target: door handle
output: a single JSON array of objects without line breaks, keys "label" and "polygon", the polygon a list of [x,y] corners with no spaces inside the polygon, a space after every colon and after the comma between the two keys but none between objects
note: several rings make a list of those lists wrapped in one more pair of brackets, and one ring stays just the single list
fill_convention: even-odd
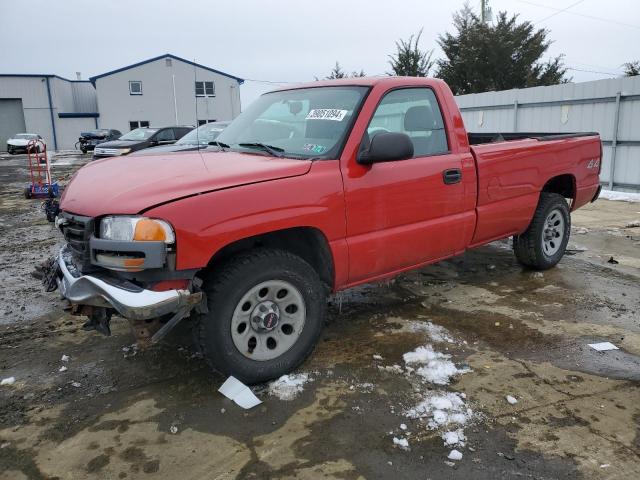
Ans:
[{"label": "door handle", "polygon": [[462,177],[462,173],[460,169],[448,169],[443,172],[443,180],[445,184],[456,184],[461,182]]}]

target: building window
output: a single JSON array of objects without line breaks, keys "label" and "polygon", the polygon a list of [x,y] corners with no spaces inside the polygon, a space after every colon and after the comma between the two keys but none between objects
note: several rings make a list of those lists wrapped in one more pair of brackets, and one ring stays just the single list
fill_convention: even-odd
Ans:
[{"label": "building window", "polygon": [[142,82],[140,81],[129,81],[129,87],[130,95],[142,95]]},{"label": "building window", "polygon": [[129,122],[130,130],[132,130],[142,127],[149,127],[150,124],[149,121],[131,121]]},{"label": "building window", "polygon": [[195,96],[215,96],[215,90],[213,81],[195,81]]},{"label": "building window", "polygon": [[198,121],[198,126],[202,126],[202,125],[213,122],[217,122],[216,121],[215,119],[203,120],[205,119],[201,119],[199,120]]}]

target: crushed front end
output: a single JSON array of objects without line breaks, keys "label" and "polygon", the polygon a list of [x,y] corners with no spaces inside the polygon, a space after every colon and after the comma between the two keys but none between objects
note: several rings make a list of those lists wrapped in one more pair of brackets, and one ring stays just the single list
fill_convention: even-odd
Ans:
[{"label": "crushed front end", "polygon": [[202,304],[202,294],[198,288],[195,271],[179,271],[175,269],[175,235],[170,224],[160,219],[153,219],[135,215],[109,216],[94,218],[62,212],[56,221],[67,242],[50,265],[44,276],[45,287],[49,290],[58,288],[62,296],[70,302],[72,313],[89,317],[83,328],[110,334],[110,319],[113,314],[128,319],[139,343],[146,344],[158,341],[196,306]]}]

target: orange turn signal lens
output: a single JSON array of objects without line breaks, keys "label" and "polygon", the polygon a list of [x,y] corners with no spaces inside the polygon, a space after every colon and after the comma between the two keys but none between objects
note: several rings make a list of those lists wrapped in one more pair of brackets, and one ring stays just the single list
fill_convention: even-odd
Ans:
[{"label": "orange turn signal lens", "polygon": [[138,241],[166,241],[167,238],[165,230],[160,223],[152,219],[142,218],[136,224],[133,240]]}]

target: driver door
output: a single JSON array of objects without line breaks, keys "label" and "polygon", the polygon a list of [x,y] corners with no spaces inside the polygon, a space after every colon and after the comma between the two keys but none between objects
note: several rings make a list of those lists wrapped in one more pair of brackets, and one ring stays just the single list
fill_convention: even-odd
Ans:
[{"label": "driver door", "polygon": [[[461,155],[450,153],[442,114],[434,93],[429,87],[395,89],[385,94],[378,105],[361,142],[361,148],[365,148],[376,133],[387,131],[405,133],[410,137],[414,146],[414,158],[362,166],[352,159],[349,168],[343,171],[347,219],[347,239],[350,261],[349,284],[380,277],[453,254],[465,229],[464,211],[465,190],[461,180],[462,164]],[[445,178],[446,172],[459,172],[460,179]]]}]

